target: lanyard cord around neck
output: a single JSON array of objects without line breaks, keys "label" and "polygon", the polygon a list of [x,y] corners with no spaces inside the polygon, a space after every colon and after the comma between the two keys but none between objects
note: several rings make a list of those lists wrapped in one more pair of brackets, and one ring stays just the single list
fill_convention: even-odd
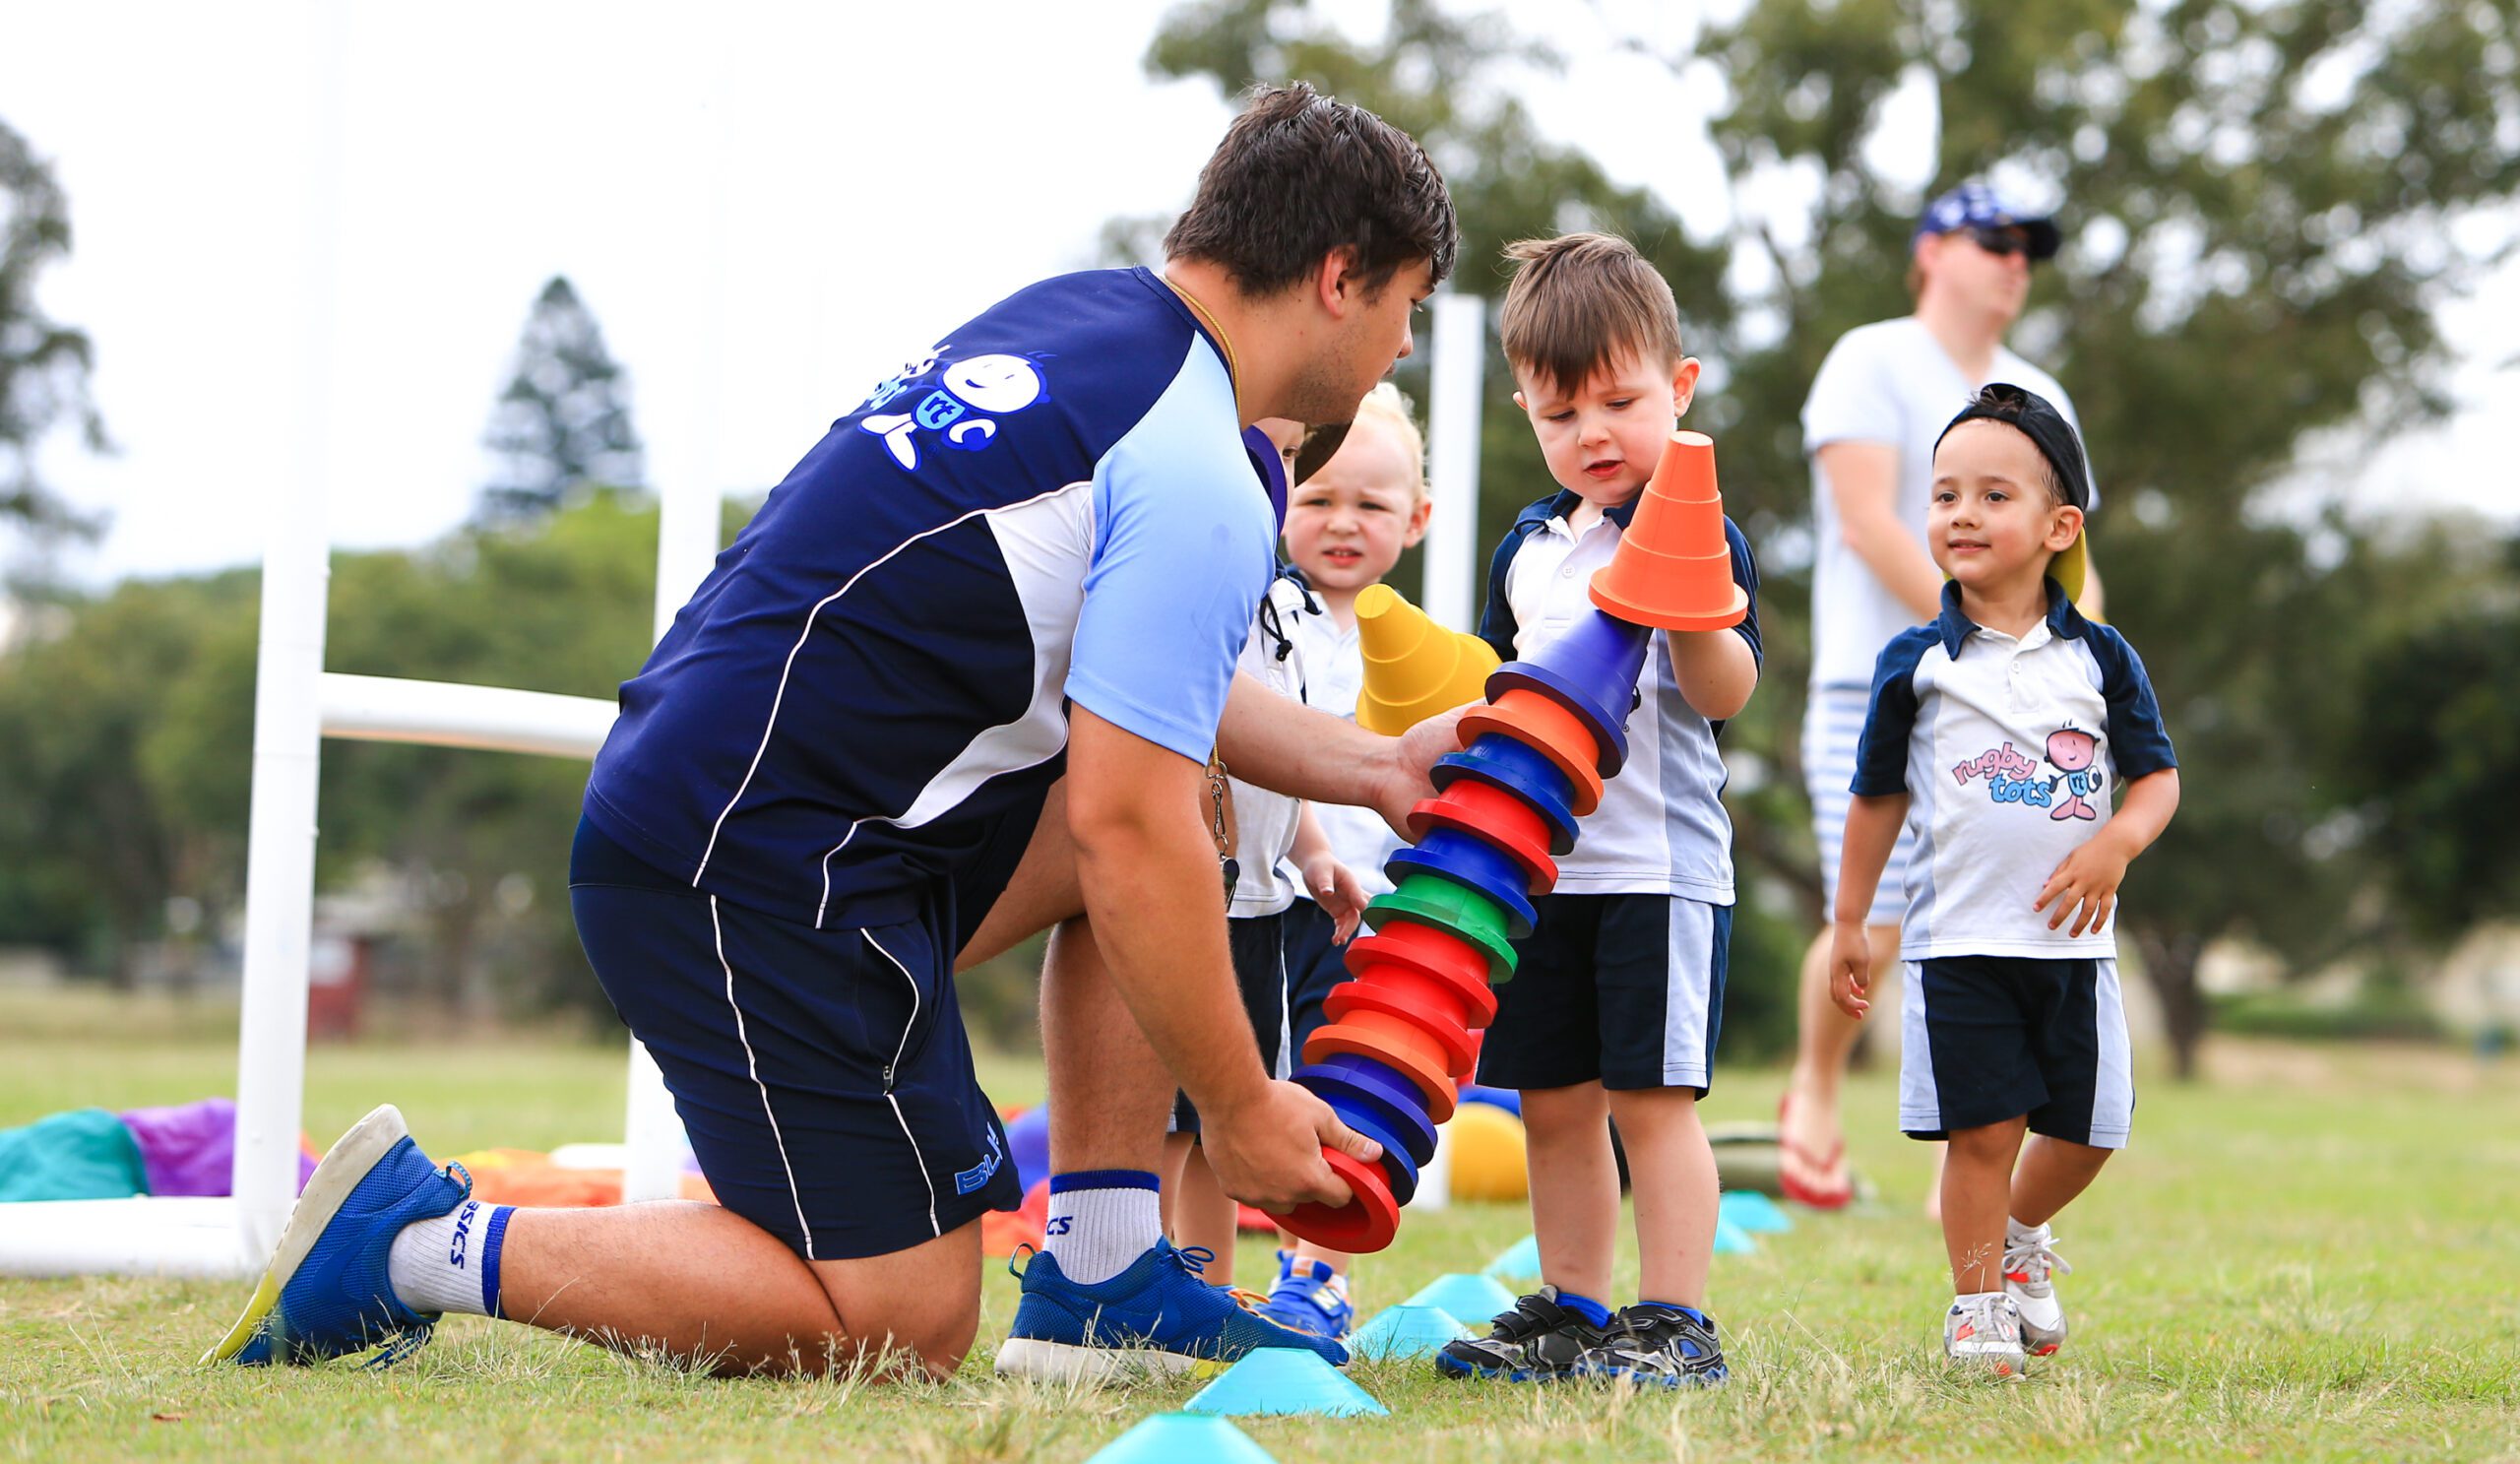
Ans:
[{"label": "lanyard cord around neck", "polygon": [[1223,353],[1238,408],[1239,394],[1238,360],[1228,335],[1211,311],[1190,291],[1166,276],[1163,282],[1181,298],[1214,336]]}]

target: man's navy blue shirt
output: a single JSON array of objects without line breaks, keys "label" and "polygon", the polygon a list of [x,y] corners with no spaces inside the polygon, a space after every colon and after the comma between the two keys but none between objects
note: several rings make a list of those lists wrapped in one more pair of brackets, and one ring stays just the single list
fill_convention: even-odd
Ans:
[{"label": "man's navy blue shirt", "polygon": [[1228,364],[1175,292],[1148,270],[1066,275],[1020,291],[950,334],[841,418],[772,493],[621,694],[621,715],[596,762],[585,804],[588,820],[639,858],[698,890],[814,925],[856,926],[908,918],[935,882],[976,857],[1010,813],[1029,819],[1063,767],[1068,701],[1194,761],[1208,757],[1237,656],[1274,566],[1272,509],[1246,455]]}]

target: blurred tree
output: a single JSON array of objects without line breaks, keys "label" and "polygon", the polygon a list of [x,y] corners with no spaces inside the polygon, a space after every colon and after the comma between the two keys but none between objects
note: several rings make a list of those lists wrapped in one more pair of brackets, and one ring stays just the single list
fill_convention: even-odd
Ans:
[{"label": "blurred tree", "polygon": [[0,521],[15,521],[39,535],[93,535],[95,521],[73,512],[45,487],[37,471],[36,446],[58,424],[76,425],[92,452],[109,450],[102,422],[87,392],[94,351],[86,334],[48,319],[35,297],[35,280],[43,267],[70,253],[71,235],[66,200],[50,170],[19,133],[0,121]]},{"label": "blurred tree", "polygon": [[[59,948],[88,969],[124,974],[136,945],[162,934],[167,898],[180,895],[210,914],[213,931],[241,902],[250,777],[258,575],[236,571],[206,579],[128,583],[99,598],[65,598],[21,646],[0,654],[0,940]],[[417,963],[429,987],[474,1011],[603,1004],[576,945],[565,897],[567,855],[587,769],[575,760],[337,741],[324,748],[318,881],[330,890],[381,868],[407,895],[418,924]],[[327,665],[339,670],[515,686],[609,699],[648,650],[657,514],[616,492],[599,491],[535,527],[461,531],[425,549],[336,556]]]},{"label": "blurred tree", "polygon": [[[2204,1017],[2194,963],[2208,940],[2239,928],[2298,956],[2334,939],[2352,861],[2318,856],[2313,751],[2337,705],[2335,649],[2358,641],[2366,609],[2329,582],[2352,526],[2307,526],[2270,493],[2297,466],[2306,433],[2362,446],[2444,410],[2438,311],[2516,241],[2510,199],[2520,188],[2520,8],[2505,0],[2459,6],[2366,7],[2338,0],[2083,0],[2034,8],[1762,0],[1672,64],[1731,94],[1712,134],[1734,182],[1739,237],[1765,281],[1740,301],[1753,338],[1710,407],[1752,512],[1790,523],[1807,508],[1796,409],[1821,356],[1844,329],[1910,308],[1900,286],[1913,221],[1931,190],[1989,173],[2060,205],[2068,247],[2040,283],[2014,341],[2074,392],[2108,502],[2093,534],[2114,618],[2148,662],[2188,773],[2181,815],[2127,880],[2124,926],[2163,999],[2180,1070],[2188,1070]],[[1929,169],[1882,126],[1885,104],[1901,90],[1930,95],[1940,123]],[[1792,221],[1761,209],[1760,199],[1792,198]]]},{"label": "blurred tree", "polygon": [[[166,689],[200,662],[207,644],[235,623],[251,626],[254,576],[232,573],[206,579],[127,583],[99,598],[70,597],[42,610],[39,629],[0,656],[0,941],[48,945],[119,980],[130,978],[136,944],[158,932],[168,896],[182,892],[216,852],[199,841],[151,781],[139,775],[144,746],[166,725]],[[244,679],[227,689],[234,704],[251,707],[250,655]],[[248,738],[238,737],[230,753],[241,771]],[[242,797],[233,816],[241,848]]]},{"label": "blurred tree", "polygon": [[2329,842],[2367,841],[2395,922],[2421,942],[2453,940],[2481,920],[2520,916],[2520,836],[2514,833],[2512,811],[2520,799],[2520,536],[2497,542],[2472,525],[2447,525],[2416,538],[2391,555],[2391,584],[2371,587],[2385,623],[2345,677],[2352,711],[2334,760],[2344,813],[2322,831]]},{"label": "blurred tree", "polygon": [[546,284],[534,305],[520,343],[514,374],[496,406],[483,443],[497,461],[493,478],[482,491],[475,518],[489,523],[536,519],[560,508],[569,492],[589,484],[634,489],[643,485],[642,448],[631,423],[623,371],[607,350],[596,319],[564,276],[555,276]]}]

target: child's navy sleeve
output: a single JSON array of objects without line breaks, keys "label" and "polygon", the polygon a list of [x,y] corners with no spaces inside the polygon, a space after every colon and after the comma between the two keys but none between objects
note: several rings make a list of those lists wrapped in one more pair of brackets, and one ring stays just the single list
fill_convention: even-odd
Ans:
[{"label": "child's navy sleeve", "polygon": [[1919,712],[1914,679],[1924,654],[1938,644],[1939,631],[1931,624],[1909,629],[1892,640],[1877,659],[1866,717],[1859,738],[1851,792],[1858,796],[1888,796],[1910,792],[1906,781],[1910,737]]},{"label": "child's navy sleeve", "polygon": [[1502,661],[1513,661],[1517,654],[1514,642],[1520,626],[1506,595],[1510,567],[1526,535],[1518,523],[1503,539],[1491,558],[1486,599],[1477,632],[1496,653]]},{"label": "child's navy sleeve", "polygon": [[1724,521],[1731,556],[1731,568],[1733,581],[1746,595],[1749,612],[1733,627],[1749,645],[1755,664],[1763,669],[1763,645],[1758,616],[1759,579],[1754,556],[1746,538],[1729,516]]},{"label": "child's navy sleeve", "polygon": [[2102,689],[2107,709],[2107,732],[2113,762],[2120,778],[2130,780],[2178,765],[2166,731],[2156,696],[2140,658],[2120,634],[2106,625],[2091,625],[2085,632],[2086,642],[2102,671]]}]

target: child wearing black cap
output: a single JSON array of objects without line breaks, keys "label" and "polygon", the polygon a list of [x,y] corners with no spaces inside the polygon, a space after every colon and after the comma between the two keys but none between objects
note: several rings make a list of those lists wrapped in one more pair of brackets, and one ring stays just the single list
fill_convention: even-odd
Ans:
[{"label": "child wearing black cap", "polygon": [[2066,1270],[2047,1223],[2088,1185],[2129,1132],[2133,1098],[2112,930],[2116,892],[2128,863],[2160,835],[2179,801],[2175,759],[2141,662],[2114,629],[2085,620],[2050,574],[2051,562],[2077,545],[2091,490],[2083,450],[2067,418],[2038,394],[2002,382],[1985,387],[1946,427],[1934,450],[1926,546],[1948,579],[1939,619],[1897,636],[1878,659],[1857,761],[1834,916],[1832,997],[1850,1016],[1862,1017],[1871,974],[1865,916],[1903,821],[1918,841],[1900,940],[1906,978],[1902,1016],[1901,1129],[1920,1139],[1949,1139],[1940,1209],[1956,1293],[1944,1319],[1947,1359],[2018,1376],[2026,1353],[2053,1354],[2066,1334],[2050,1276]]}]

